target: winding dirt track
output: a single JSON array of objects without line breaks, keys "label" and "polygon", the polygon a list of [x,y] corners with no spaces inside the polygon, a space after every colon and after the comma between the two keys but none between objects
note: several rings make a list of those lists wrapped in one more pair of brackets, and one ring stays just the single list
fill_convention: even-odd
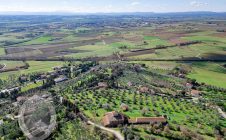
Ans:
[{"label": "winding dirt track", "polygon": [[103,130],[107,131],[111,133],[116,137],[119,139],[117,140],[124,140],[124,138],[119,132],[112,129],[107,128],[103,126],[96,124],[90,121],[86,122],[91,125],[95,126]]},{"label": "winding dirt track", "polygon": [[222,111],[222,109],[221,108],[217,106],[218,107],[216,107],[220,115],[225,119],[226,119],[226,113]]}]

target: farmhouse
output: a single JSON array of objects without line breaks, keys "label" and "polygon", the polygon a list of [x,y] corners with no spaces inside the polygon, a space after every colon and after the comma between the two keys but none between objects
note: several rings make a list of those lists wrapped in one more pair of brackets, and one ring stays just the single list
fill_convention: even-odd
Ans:
[{"label": "farmhouse", "polygon": [[127,117],[122,114],[119,113],[115,111],[111,112],[106,113],[102,120],[102,124],[106,127],[117,127],[118,125],[127,123],[127,119],[128,121]]},{"label": "farmhouse", "polygon": [[197,90],[191,90],[190,95],[194,97],[199,97],[201,94],[201,92]]},{"label": "farmhouse", "polygon": [[98,88],[107,88],[108,86],[109,85],[105,82],[99,82],[98,84]]},{"label": "farmhouse", "polygon": [[116,127],[121,124],[121,125],[126,124],[143,124],[160,123],[167,123],[167,120],[165,116],[157,117],[141,117],[133,118],[131,119],[124,115],[115,111],[111,112],[106,113],[102,120],[102,124],[106,127]]},{"label": "farmhouse", "polygon": [[159,123],[166,123],[167,121],[165,117],[163,116],[159,117],[139,117],[132,119],[130,119],[128,120],[130,124],[144,124]]},{"label": "farmhouse", "polygon": [[149,90],[149,88],[147,87],[139,87],[139,91],[142,93],[147,93]]}]

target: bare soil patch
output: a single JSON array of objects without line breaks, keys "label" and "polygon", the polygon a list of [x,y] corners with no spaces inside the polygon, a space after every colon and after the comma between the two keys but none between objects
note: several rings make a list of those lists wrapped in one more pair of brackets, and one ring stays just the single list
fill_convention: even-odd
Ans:
[{"label": "bare soil patch", "polygon": [[6,54],[11,54],[15,53],[26,52],[33,51],[36,49],[30,48],[16,47],[11,47],[4,49],[6,50]]},{"label": "bare soil patch", "polygon": [[211,36],[218,37],[226,38],[226,32],[221,32],[223,33],[217,33],[211,34]]},{"label": "bare soil patch", "polygon": [[16,58],[31,58],[35,57],[35,58],[39,57],[43,57],[45,58],[59,56],[65,55],[73,53],[78,53],[83,51],[80,51],[70,50],[70,48],[81,46],[90,45],[94,43],[98,42],[101,40],[93,39],[91,40],[86,40],[70,42],[66,43],[50,44],[36,45],[32,45],[21,47],[17,47],[7,48],[8,52],[7,56],[5,57]]}]

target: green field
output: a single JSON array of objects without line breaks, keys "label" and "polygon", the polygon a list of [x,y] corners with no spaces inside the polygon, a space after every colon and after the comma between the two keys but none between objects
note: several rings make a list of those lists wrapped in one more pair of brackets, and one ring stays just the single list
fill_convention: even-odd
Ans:
[{"label": "green field", "polygon": [[[5,64],[6,65],[5,69],[10,69],[18,67],[25,65],[22,61],[0,61],[0,64]],[[1,74],[0,73],[0,75],[1,75]]]},{"label": "green field", "polygon": [[155,53],[147,54],[136,56],[132,57],[134,58],[143,59],[148,58],[171,59],[175,58],[192,57],[202,57],[209,53],[217,52],[216,53],[222,52],[222,50],[226,49],[226,45],[221,43],[216,44],[208,43],[202,43],[200,44],[192,45],[188,46],[178,47],[171,47],[166,49],[156,50],[156,52]]},{"label": "green field", "polygon": [[148,42],[149,45],[147,45],[151,48],[153,48],[159,45],[170,45],[170,43],[169,43],[165,40],[158,38],[160,37],[150,36],[144,36],[144,40]]},{"label": "green field", "polygon": [[51,41],[51,39],[54,39],[50,36],[43,36],[38,38],[37,38],[27,42],[23,43],[23,45],[27,45],[40,44],[44,44],[52,42]]},{"label": "green field", "polygon": [[197,63],[193,64],[192,69],[193,69],[191,73],[187,76],[192,79],[196,79],[197,81],[201,83],[203,82],[209,85],[213,85],[219,87],[226,88],[226,69],[222,66],[219,64],[214,63],[210,63],[206,62],[208,63]]},{"label": "green field", "polygon": [[0,47],[0,56],[5,54],[5,49]]},{"label": "green field", "polygon": [[123,41],[121,42],[116,42],[109,45],[110,46],[113,48],[121,48],[124,49],[122,48],[126,49],[130,49],[135,48],[135,45],[133,43],[125,42],[127,41]]},{"label": "green field", "polygon": [[[16,43],[25,41],[29,38],[23,37],[23,33],[6,33],[2,35],[0,35],[0,45],[4,45],[5,43],[2,42],[7,42]],[[21,37],[23,38],[20,38]]]},{"label": "green field", "polygon": [[73,50],[79,50],[88,51],[86,52],[79,53],[68,55],[66,56],[77,58],[93,57],[96,56],[106,56],[111,55],[115,52],[119,52],[121,50],[117,47],[116,47],[109,45],[104,45],[100,43],[99,43],[95,45],[85,45],[87,46],[74,47]]},{"label": "green field", "polygon": [[[18,75],[27,74],[38,72],[45,72],[52,71],[52,68],[56,66],[61,66],[67,63],[63,62],[54,62],[42,61],[44,62],[38,61],[28,61],[28,64],[31,66],[27,69],[25,69],[17,71],[8,72],[0,73],[1,80],[2,79],[6,79],[11,75],[20,76]],[[17,62],[14,62],[9,65],[17,64]]]},{"label": "green field", "polygon": [[183,37],[183,39],[191,41],[197,41],[212,42],[217,42],[226,43],[226,39],[224,38],[217,37],[204,35],[200,36],[194,36],[196,35],[193,36]]}]

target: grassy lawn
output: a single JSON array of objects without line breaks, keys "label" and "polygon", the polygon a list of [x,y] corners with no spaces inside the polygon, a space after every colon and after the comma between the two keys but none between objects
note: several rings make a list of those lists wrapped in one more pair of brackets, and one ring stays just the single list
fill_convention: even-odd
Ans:
[{"label": "grassy lawn", "polygon": [[199,83],[203,82],[209,85],[213,85],[219,87],[226,88],[226,69],[219,65],[220,64],[212,63],[197,63],[193,65],[193,70],[188,76],[189,78],[196,79]]}]

